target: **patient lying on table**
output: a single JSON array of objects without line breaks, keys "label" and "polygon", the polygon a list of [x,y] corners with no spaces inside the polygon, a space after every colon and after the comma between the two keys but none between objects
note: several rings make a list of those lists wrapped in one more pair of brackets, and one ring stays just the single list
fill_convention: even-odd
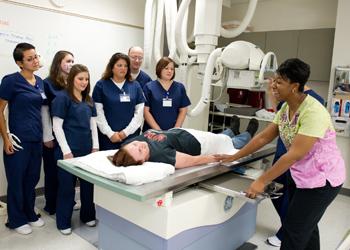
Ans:
[{"label": "patient lying on table", "polygon": [[244,146],[254,135],[258,128],[258,121],[255,119],[251,119],[245,132],[239,134],[239,118],[235,115],[231,120],[231,128],[226,130],[221,134],[216,134],[192,129],[174,128],[167,131],[148,130],[142,134],[130,140],[121,147],[113,157],[112,162],[117,166],[141,165],[146,161],[167,163],[179,168],[183,168],[215,162],[216,160],[213,154],[232,154],[236,151]]}]

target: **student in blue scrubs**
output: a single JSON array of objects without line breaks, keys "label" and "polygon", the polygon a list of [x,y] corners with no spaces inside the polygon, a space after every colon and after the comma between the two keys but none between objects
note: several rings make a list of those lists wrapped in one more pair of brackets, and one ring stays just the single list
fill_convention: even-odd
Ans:
[{"label": "student in blue scrubs", "polygon": [[130,71],[130,61],[128,56],[122,53],[115,53],[110,59],[105,71],[103,74],[102,79],[97,82],[94,88],[93,94],[93,98],[96,104],[97,114],[97,123],[99,130],[99,141],[101,150],[118,149],[123,141],[138,135],[140,131],[139,129],[143,121],[144,98],[142,90],[138,82],[131,80]]},{"label": "student in blue scrubs", "polygon": [[[290,179],[290,171],[288,170],[280,176],[273,181],[283,184],[283,188],[279,191],[284,194],[277,199],[271,200],[279,216],[282,223],[285,219],[287,211],[289,204],[288,183],[288,179]],[[283,236],[282,227],[280,227],[276,234],[267,238],[267,243],[273,246],[280,247]],[[274,157],[273,164],[278,161],[280,157],[286,153],[287,151],[281,138],[278,137],[275,156]],[[269,91],[269,97],[273,106],[273,108],[276,112],[280,110],[284,102],[279,102],[279,98],[277,93],[272,93],[272,87]],[[304,93],[309,95],[313,97],[318,100],[322,104],[324,104],[324,99],[320,96],[314,91],[307,86],[304,86]]]},{"label": "student in blue scrubs", "polygon": [[137,46],[134,46],[129,48],[128,55],[130,59],[130,67],[132,79],[138,81],[142,89],[143,89],[144,85],[152,80],[149,75],[140,69],[143,61],[144,53],[142,48]]},{"label": "student in blue scrubs", "polygon": [[[99,151],[96,120],[96,110],[92,99],[89,95],[90,87],[90,79],[87,67],[76,63],[71,69],[67,79],[67,88],[61,94],[56,96],[52,103],[53,129],[57,141],[59,145],[55,151],[55,155],[56,159],[68,159],[86,155],[92,152]],[[57,227],[63,235],[71,234],[71,220],[74,203],[76,177],[59,167],[58,172],[58,192],[56,214],[56,219]],[[95,208],[93,201],[93,184],[79,178],[80,184],[81,207],[80,214],[80,220],[88,226],[96,226]]]},{"label": "student in blue scrubs", "polygon": [[[28,234],[32,232],[32,227],[41,227],[46,223],[37,216],[34,210],[35,200],[35,187],[39,180],[41,163],[43,130],[42,123],[41,108],[46,99],[42,79],[33,73],[39,69],[39,58],[33,45],[26,43],[19,43],[14,50],[13,55],[16,64],[20,67],[20,71],[6,76],[2,79],[0,87],[0,130],[4,145],[3,158],[8,185],[7,192],[7,203],[8,221],[7,226],[12,229],[21,234]],[[4,115],[4,111],[8,104],[9,113],[9,131],[11,134],[8,133]]]},{"label": "student in blue scrubs", "polygon": [[57,52],[54,57],[50,68],[49,75],[44,81],[44,87],[48,102],[43,108],[48,109],[50,116],[46,117],[43,119],[47,124],[48,129],[43,131],[44,142],[43,149],[43,163],[45,176],[44,189],[45,200],[46,202],[44,210],[50,214],[55,214],[56,210],[57,188],[58,188],[57,175],[57,165],[54,156],[54,147],[58,146],[56,141],[53,136],[52,127],[52,110],[51,105],[53,100],[66,86],[67,77],[70,70],[74,63],[74,57],[71,52],[62,50]]},{"label": "student in blue scrubs", "polygon": [[177,127],[177,128],[181,127],[185,119],[188,107],[191,103],[186,93],[185,86],[181,83],[173,80],[175,76],[175,63],[171,58],[163,57],[158,62],[156,66],[156,74],[158,78],[157,80],[147,83],[144,89],[146,100],[144,112],[145,122],[143,127],[143,131],[150,129],[163,130],[167,130],[171,128]]}]

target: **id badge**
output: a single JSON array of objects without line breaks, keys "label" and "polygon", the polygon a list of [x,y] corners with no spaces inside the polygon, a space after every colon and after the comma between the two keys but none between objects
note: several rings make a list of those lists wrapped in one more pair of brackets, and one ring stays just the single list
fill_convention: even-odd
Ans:
[{"label": "id badge", "polygon": [[172,99],[170,98],[163,98],[163,107],[172,107]]},{"label": "id badge", "polygon": [[42,99],[46,100],[47,98],[44,91],[40,90],[40,92]]},{"label": "id badge", "polygon": [[130,102],[130,95],[126,94],[120,94],[120,102]]}]

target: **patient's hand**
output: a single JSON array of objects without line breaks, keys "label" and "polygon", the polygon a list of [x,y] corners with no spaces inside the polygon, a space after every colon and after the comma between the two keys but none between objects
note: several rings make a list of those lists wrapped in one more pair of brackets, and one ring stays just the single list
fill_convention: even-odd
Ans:
[{"label": "patient's hand", "polygon": [[235,155],[219,154],[215,154],[214,156],[216,161],[221,162],[232,162],[237,160],[238,159]]},{"label": "patient's hand", "polygon": [[218,161],[214,155],[203,155],[202,157],[204,158],[206,163],[209,163],[218,162]]}]

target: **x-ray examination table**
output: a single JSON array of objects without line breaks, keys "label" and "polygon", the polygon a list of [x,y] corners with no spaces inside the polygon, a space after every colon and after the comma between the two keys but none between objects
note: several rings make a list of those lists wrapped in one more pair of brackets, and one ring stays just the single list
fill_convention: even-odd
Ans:
[{"label": "x-ray examination table", "polygon": [[258,161],[272,155],[275,151],[275,145],[269,145],[249,156],[243,158],[229,167],[219,164],[207,166],[200,166],[176,170],[175,174],[171,175],[160,181],[138,186],[132,186],[109,180],[78,168],[63,160],[58,161],[59,166],[69,172],[94,184],[94,200],[97,212],[99,237],[98,248],[105,250],[134,250],[149,249],[156,250],[199,249],[204,250],[235,249],[243,244],[255,233],[257,208],[259,200],[251,200],[243,196],[241,191],[245,190],[254,179],[245,176],[234,174],[232,168],[245,165],[249,163]]}]

